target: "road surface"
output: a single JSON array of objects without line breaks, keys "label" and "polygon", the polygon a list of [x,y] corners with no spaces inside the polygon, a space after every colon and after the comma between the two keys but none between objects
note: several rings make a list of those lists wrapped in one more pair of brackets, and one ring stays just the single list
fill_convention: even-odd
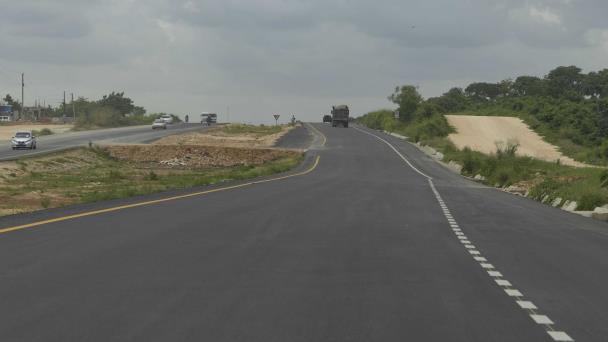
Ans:
[{"label": "road surface", "polygon": [[39,154],[62,150],[68,148],[87,145],[90,141],[96,144],[111,143],[143,143],[157,139],[168,135],[204,129],[200,124],[194,124],[176,123],[178,124],[168,125],[166,130],[151,130],[151,125],[94,130],[64,133],[53,135],[38,137],[38,145],[36,150],[12,150],[8,141],[4,144],[0,146],[0,161],[14,159],[23,156]]},{"label": "road surface", "polygon": [[[245,182],[233,188],[181,197],[192,190],[0,218],[0,227],[11,227],[86,211],[88,215],[0,231],[0,335],[3,341],[454,341],[605,341],[608,334],[608,227],[601,223],[473,183],[447,171],[409,144],[381,133],[366,130],[334,128],[319,124],[314,127],[326,135],[326,143],[317,135],[306,162],[290,177],[252,184]],[[161,202],[141,202],[176,196]],[[129,203],[142,203],[131,207],[120,207]],[[103,212],[89,213],[104,208],[114,208]]]}]

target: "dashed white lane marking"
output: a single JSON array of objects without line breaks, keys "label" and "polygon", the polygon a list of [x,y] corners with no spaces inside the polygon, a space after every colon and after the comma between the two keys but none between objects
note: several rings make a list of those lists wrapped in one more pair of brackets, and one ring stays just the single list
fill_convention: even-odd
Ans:
[{"label": "dashed white lane marking", "polygon": [[554,323],[548,316],[540,314],[536,305],[530,301],[526,300],[521,292],[513,287],[511,283],[503,277],[502,273],[496,270],[493,265],[488,262],[487,258],[483,257],[480,251],[475,248],[460,228],[457,222],[454,218],[445,202],[436,188],[432,178],[413,166],[394,146],[384,139],[376,135],[357,128],[354,129],[376,138],[387,145],[410,167],[416,172],[426,178],[452,230],[457,237],[463,244],[466,249],[494,281],[497,285],[501,287],[509,297],[514,298],[519,307],[527,312],[532,320],[543,327],[547,333],[554,341],[564,342],[575,341],[565,331],[559,331],[554,328]]},{"label": "dashed white lane marking", "polygon": [[515,289],[505,289],[505,292],[508,296],[513,297],[523,297],[523,295],[519,290]]},{"label": "dashed white lane marking", "polygon": [[513,285],[507,280],[502,279],[498,279],[494,281],[500,286],[506,287],[510,287]]},{"label": "dashed white lane marking", "polygon": [[571,337],[564,332],[560,331],[548,331],[548,334],[555,340],[553,341],[563,342],[567,342],[574,341]]},{"label": "dashed white lane marking", "polygon": [[545,315],[532,314],[531,317],[535,322],[539,324],[552,325],[554,324],[553,321],[552,322],[550,318]]},{"label": "dashed white lane marking", "polygon": [[538,309],[531,301],[520,300],[516,302],[518,303],[517,304],[523,309],[535,310]]}]

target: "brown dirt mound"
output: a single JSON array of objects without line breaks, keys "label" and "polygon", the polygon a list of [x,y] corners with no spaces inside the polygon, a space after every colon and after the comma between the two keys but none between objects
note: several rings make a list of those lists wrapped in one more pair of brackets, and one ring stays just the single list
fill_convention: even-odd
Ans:
[{"label": "brown dirt mound", "polygon": [[111,157],[121,160],[130,162],[157,165],[168,167],[223,167],[243,165],[257,165],[280,158],[297,154],[295,152],[273,149],[249,149],[229,147],[206,146],[194,145],[127,145],[125,146],[109,146],[106,148]]},{"label": "brown dirt mound", "polygon": [[197,132],[168,136],[152,143],[154,145],[193,145],[216,146],[226,147],[249,148],[266,148],[274,146],[277,140],[290,131],[294,127],[286,126],[279,132],[274,134],[260,135],[252,133],[230,134],[223,132],[221,127],[211,129],[204,132]]}]

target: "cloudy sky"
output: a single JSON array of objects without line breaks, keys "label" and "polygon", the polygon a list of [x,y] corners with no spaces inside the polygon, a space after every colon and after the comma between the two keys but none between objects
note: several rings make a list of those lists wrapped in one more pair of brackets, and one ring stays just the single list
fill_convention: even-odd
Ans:
[{"label": "cloudy sky", "polygon": [[0,0],[2,11],[0,25],[0,93],[20,96],[20,72],[26,73],[26,105],[38,98],[54,105],[60,101],[63,91],[94,99],[113,90],[120,90],[151,111],[197,114],[203,111],[214,111],[225,117],[228,105],[232,121],[271,122],[273,112],[285,117],[292,113],[303,120],[319,120],[332,104],[347,103],[356,114],[392,105],[385,99],[398,84],[417,84],[425,97],[439,95],[453,86],[464,86],[473,81],[495,81],[524,74],[542,76],[555,66],[576,64],[587,71],[608,68],[608,2],[602,0],[200,0]]}]

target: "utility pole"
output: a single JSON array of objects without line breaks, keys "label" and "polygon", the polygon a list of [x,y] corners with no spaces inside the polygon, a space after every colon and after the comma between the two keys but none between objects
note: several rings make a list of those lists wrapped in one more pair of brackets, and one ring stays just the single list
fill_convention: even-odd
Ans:
[{"label": "utility pole", "polygon": [[66,112],[66,91],[64,91],[63,94],[63,101],[62,105],[63,109],[63,116],[65,122]]},{"label": "utility pole", "polygon": [[75,94],[71,93],[71,100],[73,113],[73,117],[74,121],[76,120],[75,113],[74,95]]},{"label": "utility pole", "polygon": [[230,123],[230,108],[231,107],[227,106],[227,122]]},{"label": "utility pole", "polygon": [[21,110],[19,116],[20,120],[24,115],[25,110],[24,97],[24,85],[25,87],[24,80],[24,73],[21,74],[21,79],[22,83],[21,86],[22,94]]}]

